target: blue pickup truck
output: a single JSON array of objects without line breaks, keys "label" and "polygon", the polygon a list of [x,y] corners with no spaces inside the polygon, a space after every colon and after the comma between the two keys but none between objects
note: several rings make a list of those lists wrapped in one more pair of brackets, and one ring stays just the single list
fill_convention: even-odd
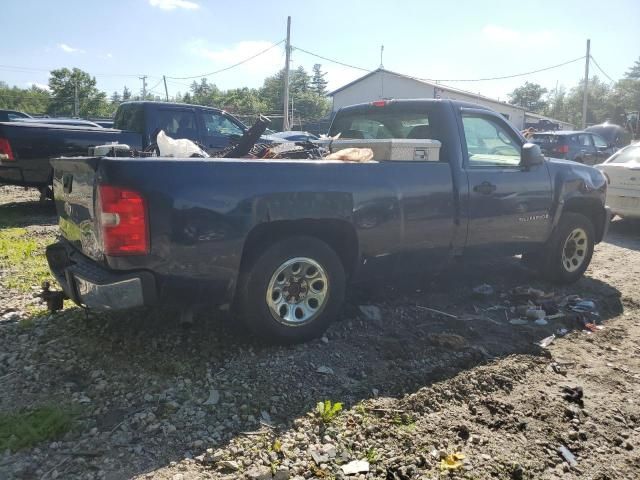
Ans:
[{"label": "blue pickup truck", "polygon": [[367,163],[315,160],[128,158],[81,158],[52,160],[54,193],[62,239],[46,250],[50,268],[68,296],[80,305],[99,310],[125,309],[166,303],[186,309],[231,307],[247,328],[260,336],[280,342],[303,341],[320,335],[339,313],[348,283],[367,281],[381,274],[435,271],[453,257],[467,255],[495,256],[521,254],[545,276],[557,282],[574,282],[585,272],[595,247],[604,237],[611,216],[605,204],[606,179],[598,170],[570,161],[545,159],[537,145],[529,144],[500,114],[481,106],[449,100],[397,100],[358,105],[338,111],[329,134],[354,139],[432,139],[441,143],[438,158],[395,160],[376,159]]},{"label": "blue pickup truck", "polygon": [[89,148],[113,142],[129,145],[132,149],[141,150],[154,147],[156,133],[161,129],[172,138],[185,138],[199,143],[207,152],[212,153],[225,149],[233,140],[241,137],[247,129],[245,125],[227,112],[215,108],[186,104],[143,101],[123,102],[117,109],[112,128],[102,128],[97,124],[80,120],[81,125],[70,125],[68,120],[45,119],[32,119],[22,122],[0,122],[0,183],[39,188],[44,193],[49,189],[52,179],[51,159],[60,156],[70,156],[87,155]]}]

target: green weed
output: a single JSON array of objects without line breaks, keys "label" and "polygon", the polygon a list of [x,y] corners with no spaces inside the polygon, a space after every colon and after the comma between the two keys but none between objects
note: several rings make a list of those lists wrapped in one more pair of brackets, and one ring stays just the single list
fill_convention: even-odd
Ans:
[{"label": "green weed", "polygon": [[31,447],[42,441],[58,438],[71,429],[72,423],[72,416],[69,411],[54,406],[45,406],[29,410],[25,410],[17,413],[0,413],[0,452],[8,449],[12,451]]},{"label": "green weed", "polygon": [[55,238],[54,234],[36,237],[30,236],[27,230],[23,228],[5,228],[0,231],[0,269],[5,273],[3,281],[5,287],[25,291],[31,291],[31,287],[40,285],[45,280],[53,281],[48,266],[44,253],[46,245],[53,242]]},{"label": "green weed", "polygon": [[329,400],[325,400],[324,402],[318,402],[316,409],[316,413],[323,423],[327,424],[333,421],[336,416],[341,412],[343,408],[343,404],[339,402],[333,403]]}]

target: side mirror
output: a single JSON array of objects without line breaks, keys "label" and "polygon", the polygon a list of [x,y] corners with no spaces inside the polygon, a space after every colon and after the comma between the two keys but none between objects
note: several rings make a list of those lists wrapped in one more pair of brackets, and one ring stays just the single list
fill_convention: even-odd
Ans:
[{"label": "side mirror", "polygon": [[525,143],[522,148],[521,159],[521,166],[528,168],[533,166],[542,164],[544,161],[544,156],[541,151],[540,147],[536,144],[532,143]]}]

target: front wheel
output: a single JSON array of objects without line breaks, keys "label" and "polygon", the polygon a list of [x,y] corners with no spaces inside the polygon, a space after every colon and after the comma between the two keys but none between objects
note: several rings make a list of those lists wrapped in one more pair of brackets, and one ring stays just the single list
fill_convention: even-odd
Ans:
[{"label": "front wheel", "polygon": [[299,236],[285,239],[274,244],[250,263],[239,279],[238,296],[236,303],[237,310],[246,326],[259,337],[282,343],[302,342],[321,335],[338,314],[344,299],[346,278],[343,266],[335,251],[325,243],[315,238]]},{"label": "front wheel", "polygon": [[548,248],[544,253],[546,257],[543,263],[543,274],[547,279],[559,283],[572,283],[578,280],[585,272],[591,260],[594,247],[594,227],[590,220],[582,214],[568,212],[563,214],[556,229],[549,240]]}]

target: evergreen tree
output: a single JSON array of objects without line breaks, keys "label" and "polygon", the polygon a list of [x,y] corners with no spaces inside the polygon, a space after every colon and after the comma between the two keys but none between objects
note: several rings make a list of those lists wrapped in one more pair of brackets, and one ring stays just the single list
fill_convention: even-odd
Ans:
[{"label": "evergreen tree", "polygon": [[325,79],[326,73],[321,71],[321,64],[315,64],[313,67],[313,74],[311,82],[312,90],[319,95],[326,95],[327,91],[326,87],[328,83]]},{"label": "evergreen tree", "polygon": [[125,102],[131,100],[131,93],[127,86],[124,86],[122,96],[122,101]]},{"label": "evergreen tree", "polygon": [[625,78],[632,79],[640,80],[640,59],[636,60],[634,64],[625,75]]}]

